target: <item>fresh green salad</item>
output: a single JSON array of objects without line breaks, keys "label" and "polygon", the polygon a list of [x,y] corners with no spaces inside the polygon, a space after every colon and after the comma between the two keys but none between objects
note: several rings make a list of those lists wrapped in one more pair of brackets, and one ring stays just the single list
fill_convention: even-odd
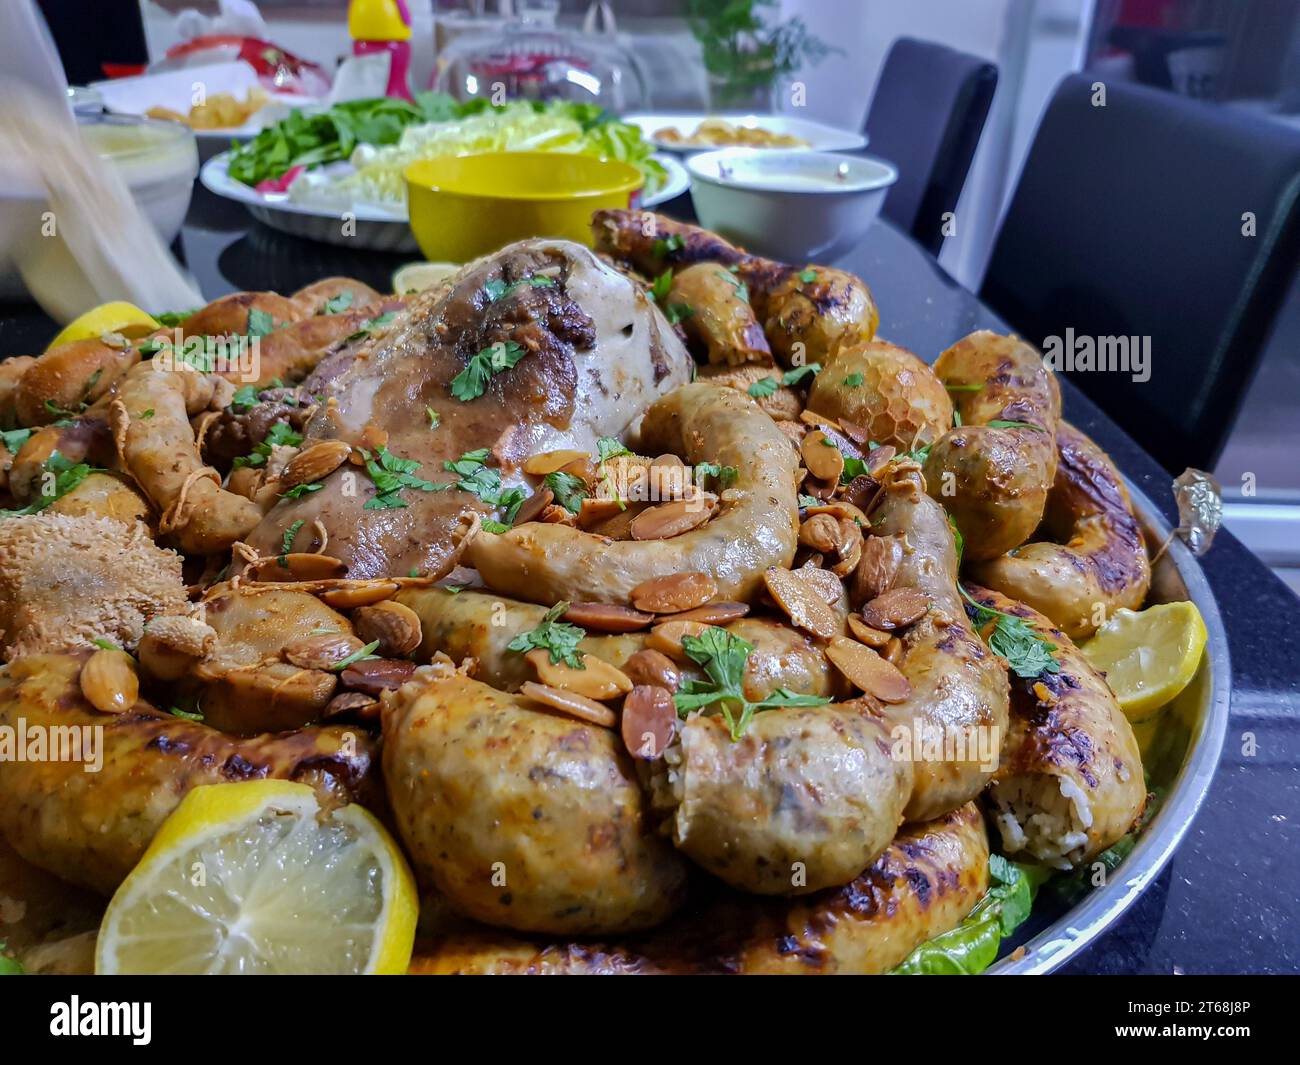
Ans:
[{"label": "fresh green salad", "polygon": [[353,173],[296,182],[290,192],[295,200],[327,202],[342,197],[392,205],[404,203],[405,191],[402,172],[413,161],[444,155],[484,151],[525,150],[581,153],[628,162],[646,175],[645,193],[650,194],[667,179],[663,167],[651,157],[654,149],[636,126],[620,121],[597,105],[562,101],[540,102],[516,101],[497,106],[482,100],[460,103],[443,93],[420,93],[414,104],[389,98],[342,103],[315,115],[298,111],[233,152],[228,169],[232,177],[248,185],[278,178],[297,165],[310,168],[347,159],[353,164]]}]

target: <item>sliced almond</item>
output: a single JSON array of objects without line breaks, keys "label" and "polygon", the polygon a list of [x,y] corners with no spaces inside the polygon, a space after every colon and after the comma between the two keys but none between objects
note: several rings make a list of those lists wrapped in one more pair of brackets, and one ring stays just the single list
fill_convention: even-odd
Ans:
[{"label": "sliced almond", "polygon": [[417,667],[413,662],[403,659],[381,658],[377,659],[363,659],[353,663],[342,671],[339,678],[344,687],[377,697],[384,691],[396,690],[412,678]]},{"label": "sliced almond", "polygon": [[263,582],[306,581],[333,579],[341,577],[347,572],[347,565],[341,560],[324,554],[291,552],[284,555],[260,560],[252,569],[252,579]]},{"label": "sliced almond", "polygon": [[847,620],[849,629],[853,636],[861,642],[873,648],[878,649],[884,648],[892,638],[890,633],[873,627],[867,624],[857,616],[850,614]]},{"label": "sliced almond", "polygon": [[882,652],[886,660],[896,665],[899,664],[903,656],[903,645],[901,640],[897,636],[892,636],[889,640]]},{"label": "sliced almond", "polygon": [[874,628],[891,631],[911,625],[921,618],[929,608],[930,598],[918,589],[901,587],[891,589],[866,602],[861,609],[863,620]]},{"label": "sliced almond", "polygon": [[897,455],[897,449],[892,445],[884,445],[869,450],[865,458],[867,470],[873,477]]},{"label": "sliced almond", "polygon": [[576,525],[575,515],[561,505],[551,503],[542,510],[538,520],[550,524],[561,524],[571,526]]},{"label": "sliced almond", "polygon": [[589,457],[586,452],[568,449],[561,449],[538,454],[529,457],[523,464],[522,469],[525,474],[536,476],[544,476],[560,470],[568,464],[578,459],[585,459]]},{"label": "sliced almond", "polygon": [[812,514],[810,509],[810,515],[801,525],[799,531],[799,543],[825,554],[837,551],[840,537],[838,518],[826,513]]},{"label": "sliced almond", "polygon": [[542,486],[533,492],[522,504],[516,514],[513,525],[520,525],[530,522],[539,520],[541,515],[554,501],[554,492],[548,487]]},{"label": "sliced almond", "polygon": [[844,457],[841,451],[823,430],[818,429],[805,435],[801,445],[801,454],[805,465],[811,475],[820,481],[838,483],[844,468]]},{"label": "sliced almond", "polygon": [[702,606],[676,614],[661,616],[660,621],[694,621],[713,626],[720,626],[748,615],[750,607],[745,603],[729,601],[707,603]]},{"label": "sliced almond", "polygon": [[767,589],[777,604],[787,615],[794,626],[821,638],[828,639],[836,635],[840,627],[836,616],[827,603],[824,593],[806,579],[788,570],[777,567],[771,567],[765,571],[764,578]]},{"label": "sliced almond", "polygon": [[366,722],[373,722],[379,719],[380,704],[377,698],[358,691],[345,691],[334,696],[322,711],[322,718],[329,719],[345,715]]},{"label": "sliced almond", "polygon": [[630,597],[633,606],[638,610],[655,614],[678,613],[699,607],[713,599],[718,593],[717,583],[710,575],[701,572],[690,571],[660,576],[640,583],[631,590]]},{"label": "sliced almond", "polygon": [[397,593],[399,586],[396,582],[380,580],[329,589],[318,592],[317,596],[327,605],[337,610],[346,610],[368,605],[388,599]]},{"label": "sliced almond", "polygon": [[686,636],[700,637],[710,626],[700,622],[685,620],[675,620],[661,623],[654,627],[647,638],[646,643],[650,649],[657,650],[678,661],[688,663],[692,661],[683,648],[682,639]]},{"label": "sliced almond", "polygon": [[617,720],[616,715],[605,706],[577,693],[554,688],[544,684],[529,681],[523,683],[520,690],[521,694],[544,705],[567,715],[602,727],[613,728]]},{"label": "sliced almond", "polygon": [[[852,479],[844,490],[844,500],[865,514],[870,512],[882,489],[879,483],[872,477],[866,474],[860,474]],[[868,527],[870,523],[864,521],[864,528]]]},{"label": "sliced almond", "polygon": [[565,613],[564,620],[587,629],[608,633],[624,633],[636,631],[648,627],[654,620],[654,616],[621,605],[598,603],[571,603]]},{"label": "sliced almond", "polygon": [[350,445],[341,440],[323,440],[312,444],[297,453],[286,465],[280,477],[280,483],[286,487],[314,483],[326,477],[346,461],[351,451]]},{"label": "sliced almond", "polygon": [[621,733],[626,748],[633,757],[647,761],[654,761],[661,757],[675,735],[678,721],[678,716],[672,694],[668,689],[658,686],[638,686],[633,688],[622,706]]},{"label": "sliced almond", "polygon": [[869,647],[846,637],[837,636],[831,640],[825,651],[827,657],[843,675],[864,692],[886,703],[901,703],[911,695],[912,689],[910,682],[897,668]]},{"label": "sliced almond", "polygon": [[644,648],[630,656],[623,666],[624,673],[638,686],[645,685],[658,686],[674,692],[679,688],[681,681],[681,673],[676,664],[663,652],[650,648]]},{"label": "sliced almond", "polygon": [[[613,540],[628,540],[632,539],[630,530],[632,522],[649,507],[644,502],[628,502],[625,509],[614,513],[608,518],[594,520],[583,527],[594,535],[598,535]],[[582,525],[582,514],[580,513],[578,522]]]},{"label": "sliced almond", "polygon": [[618,499],[599,497],[584,497],[581,502],[581,508],[576,519],[577,525],[585,530],[590,530],[593,526],[616,517],[627,509],[627,503]]},{"label": "sliced almond", "polygon": [[865,538],[861,558],[853,573],[850,585],[850,603],[856,607],[883,594],[892,587],[903,557],[902,541],[898,536],[870,536]]},{"label": "sliced almond", "polygon": [[419,616],[409,607],[393,601],[385,601],[374,605],[358,608],[351,618],[359,639],[364,643],[378,642],[377,652],[383,657],[398,658],[411,653],[421,644],[422,630]]},{"label": "sliced almond", "polygon": [[852,519],[862,527],[869,527],[870,523],[865,513],[847,500],[831,500],[824,503],[808,507],[805,512],[810,517],[816,515],[829,515],[837,519]]},{"label": "sliced almond", "polygon": [[864,540],[860,527],[852,519],[840,519],[838,525],[840,541],[838,550],[839,560],[831,567],[831,572],[840,577],[844,577],[852,573],[860,561]]},{"label": "sliced almond", "polygon": [[114,649],[101,649],[93,653],[81,668],[79,683],[82,694],[95,709],[105,713],[121,713],[131,709],[139,698],[139,683],[134,661],[125,651]]},{"label": "sliced almond", "polygon": [[833,497],[839,485],[836,481],[822,481],[808,474],[803,482],[801,489],[803,493],[811,496],[819,501],[827,501]]},{"label": "sliced almond", "polygon": [[292,640],[282,648],[281,655],[286,661],[303,669],[328,671],[363,648],[363,642],[349,633],[330,633],[310,634]]},{"label": "sliced almond", "polygon": [[667,539],[683,534],[705,523],[712,514],[716,497],[705,494],[697,498],[680,500],[653,506],[643,511],[633,519],[629,527],[633,539],[641,541]]},{"label": "sliced almond", "polygon": [[581,479],[589,490],[596,480],[596,465],[589,456],[583,454],[561,467],[560,472],[570,474]]},{"label": "sliced almond", "polygon": [[829,606],[834,606],[843,598],[844,592],[843,585],[839,578],[829,571],[810,563],[802,566],[794,571],[796,575],[810,583],[822,596]]},{"label": "sliced almond", "polygon": [[631,691],[633,684],[623,672],[597,656],[589,654],[580,654],[579,658],[584,668],[578,669],[563,662],[553,663],[547,650],[535,649],[526,653],[525,657],[534,669],[543,684],[599,701],[612,699]]}]

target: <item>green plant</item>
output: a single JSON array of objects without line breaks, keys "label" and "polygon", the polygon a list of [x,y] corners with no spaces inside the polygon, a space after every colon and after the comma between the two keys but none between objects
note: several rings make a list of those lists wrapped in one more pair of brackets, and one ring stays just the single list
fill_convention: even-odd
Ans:
[{"label": "green plant", "polygon": [[720,89],[716,106],[741,101],[757,92],[770,89],[778,79],[799,70],[804,63],[817,64],[829,54],[838,51],[811,34],[802,19],[797,17],[774,26],[768,25],[764,9],[776,8],[778,0],[688,0],[687,16],[692,32],[701,43],[706,69]]}]

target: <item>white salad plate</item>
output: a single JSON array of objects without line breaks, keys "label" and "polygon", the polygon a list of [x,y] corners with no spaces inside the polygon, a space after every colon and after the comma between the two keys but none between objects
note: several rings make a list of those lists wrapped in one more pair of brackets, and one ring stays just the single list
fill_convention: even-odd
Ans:
[{"label": "white salad plate", "polygon": [[[287,193],[264,194],[232,178],[228,173],[229,151],[211,157],[200,169],[200,180],[207,189],[218,195],[244,204],[254,218],[270,227],[291,235],[347,247],[398,253],[417,253],[419,249],[409,226],[409,217],[405,207],[358,202],[345,209],[292,201]],[[654,157],[667,171],[667,182],[655,194],[642,200],[640,206],[653,207],[687,192],[691,179],[678,159],[657,153]]]},{"label": "white salad plate", "polygon": [[[661,139],[655,135],[658,130],[673,126],[685,137],[689,137],[704,120],[714,118],[747,128],[762,128],[772,133],[792,135],[808,142],[806,150],[823,151],[852,151],[864,148],[869,140],[862,133],[838,128],[812,120],[781,114],[686,112],[636,113],[623,116],[622,120],[639,128],[644,138],[655,145],[662,152],[693,153],[731,146],[727,145],[687,145]],[[774,146],[770,149],[759,146],[747,146],[760,150],[800,150],[796,148]]]}]

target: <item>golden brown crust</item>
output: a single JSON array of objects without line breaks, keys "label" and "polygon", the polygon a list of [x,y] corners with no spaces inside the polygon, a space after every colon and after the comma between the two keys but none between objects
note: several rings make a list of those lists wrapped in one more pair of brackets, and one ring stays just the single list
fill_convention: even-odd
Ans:
[{"label": "golden brown crust", "polygon": [[139,360],[139,353],[132,347],[112,347],[95,338],[66,343],[44,353],[23,373],[14,390],[14,405],[19,423],[28,426],[44,425],[74,415],[109,391],[120,376]]}]

